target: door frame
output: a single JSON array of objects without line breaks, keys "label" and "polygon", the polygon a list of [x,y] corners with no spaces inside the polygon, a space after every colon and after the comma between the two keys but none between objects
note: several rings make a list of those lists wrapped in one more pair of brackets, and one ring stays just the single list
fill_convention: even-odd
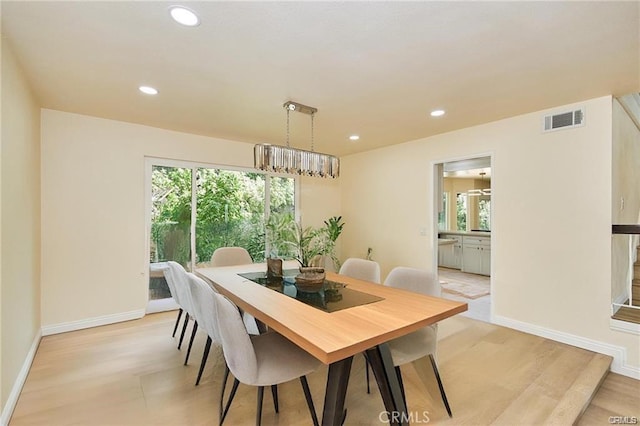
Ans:
[{"label": "door frame", "polygon": [[499,184],[497,192],[494,188],[494,181],[496,176],[495,163],[495,151],[485,151],[472,154],[467,154],[456,156],[445,157],[431,161],[432,177],[432,183],[431,187],[432,217],[431,225],[432,233],[432,257],[431,262],[434,273],[434,279],[439,281],[438,260],[438,235],[440,231],[438,228],[438,204],[442,199],[442,195],[443,185],[442,180],[443,176],[440,172],[440,165],[450,162],[469,160],[484,157],[490,157],[491,179],[491,210],[490,214],[491,244],[492,249],[491,254],[490,266],[491,270],[490,281],[490,297],[491,301],[490,310],[490,322],[494,323],[495,312],[494,305],[494,275],[496,259],[493,249],[493,240],[496,234],[496,228],[494,218],[496,207],[495,197],[499,192]]},{"label": "door frame", "polygon": [[[172,298],[151,300],[149,298],[150,251],[151,225],[151,212],[152,202],[151,198],[152,188],[152,172],[154,166],[174,167],[192,169],[192,201],[190,233],[190,243],[192,255],[190,261],[193,270],[195,266],[194,258],[195,246],[196,209],[193,203],[197,188],[197,183],[195,179],[195,174],[198,168],[211,168],[234,171],[263,174],[267,177],[284,177],[293,178],[295,187],[294,196],[295,216],[298,220],[300,213],[300,178],[296,175],[260,171],[253,168],[220,164],[209,163],[149,156],[144,156],[144,201],[145,235],[145,251],[143,265],[144,265],[147,301],[146,313],[159,312],[178,309],[179,307]],[[265,213],[268,214],[270,203],[270,195],[268,179],[266,179],[265,197],[264,204]]]}]

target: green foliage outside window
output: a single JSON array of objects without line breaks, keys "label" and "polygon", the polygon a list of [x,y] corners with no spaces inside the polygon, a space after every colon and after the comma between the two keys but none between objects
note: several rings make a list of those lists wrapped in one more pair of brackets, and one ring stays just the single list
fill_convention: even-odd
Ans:
[{"label": "green foliage outside window", "polygon": [[457,211],[456,209],[457,215],[457,230],[467,230],[467,195],[463,193],[458,193],[456,202]]},{"label": "green foliage outside window", "polygon": [[[265,175],[260,173],[244,172],[216,169],[198,168],[196,176],[196,262],[208,262],[215,249],[226,246],[239,246],[247,249],[255,262],[265,258]],[[174,260],[186,266],[190,260],[191,201],[192,190],[191,185],[192,170],[188,168],[154,166],[152,174],[152,246],[151,261]],[[270,210],[278,212],[294,212],[294,180],[290,178],[273,177],[270,182]]]}]

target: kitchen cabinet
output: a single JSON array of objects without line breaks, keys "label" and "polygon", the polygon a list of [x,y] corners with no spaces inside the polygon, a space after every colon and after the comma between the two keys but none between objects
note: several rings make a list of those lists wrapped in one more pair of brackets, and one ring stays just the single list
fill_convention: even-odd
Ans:
[{"label": "kitchen cabinet", "polygon": [[465,272],[486,275],[491,275],[491,242],[489,237],[467,236],[463,236],[462,241],[462,271]]},{"label": "kitchen cabinet", "polygon": [[455,269],[462,269],[462,241],[463,237],[461,235],[441,234],[439,238],[456,240],[453,245],[444,245],[439,247],[438,260],[439,266]]}]

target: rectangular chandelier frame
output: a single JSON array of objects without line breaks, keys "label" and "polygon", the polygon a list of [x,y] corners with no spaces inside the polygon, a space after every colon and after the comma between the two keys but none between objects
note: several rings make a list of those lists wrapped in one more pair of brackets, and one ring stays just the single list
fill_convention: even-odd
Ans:
[{"label": "rectangular chandelier frame", "polygon": [[265,144],[256,144],[254,148],[254,164],[255,168],[265,171],[281,173],[297,174],[315,177],[328,177],[335,178],[339,177],[340,167],[339,158],[332,155],[277,145]]},{"label": "rectangular chandelier frame", "polygon": [[[339,177],[340,167],[340,162],[338,157],[332,155],[315,152],[313,149],[313,116],[317,112],[317,108],[312,107],[291,101],[287,101],[283,106],[287,111],[287,146],[275,145],[264,143],[255,145],[254,150],[254,168],[265,171],[272,172],[294,174],[326,178],[328,177],[335,178]],[[289,111],[295,111],[307,114],[311,116],[311,126],[312,150],[310,151],[289,147]]]}]

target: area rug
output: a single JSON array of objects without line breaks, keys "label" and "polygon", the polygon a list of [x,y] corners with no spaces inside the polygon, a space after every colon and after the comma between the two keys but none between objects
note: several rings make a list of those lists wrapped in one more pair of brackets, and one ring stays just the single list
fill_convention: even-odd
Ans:
[{"label": "area rug", "polygon": [[442,291],[453,294],[458,295],[470,299],[476,299],[486,295],[490,294],[490,289],[489,285],[487,285],[449,280],[450,281],[441,281],[441,285]]}]

